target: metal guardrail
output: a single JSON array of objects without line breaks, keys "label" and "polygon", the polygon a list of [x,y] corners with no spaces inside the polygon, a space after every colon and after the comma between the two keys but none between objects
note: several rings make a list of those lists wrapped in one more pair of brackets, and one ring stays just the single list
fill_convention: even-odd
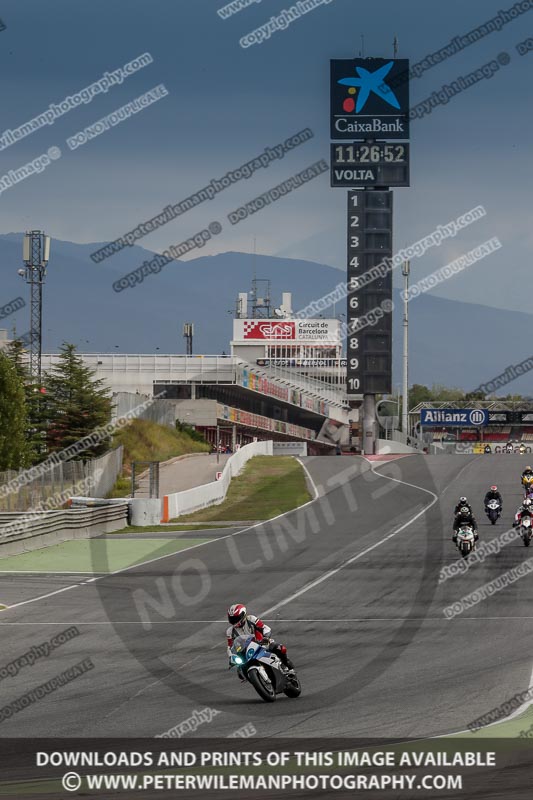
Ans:
[{"label": "metal guardrail", "polygon": [[18,543],[17,551],[30,550],[67,539],[86,538],[119,529],[127,524],[128,514],[128,502],[101,507],[81,508],[73,508],[55,511],[35,512],[10,512],[0,513],[0,555],[9,555],[3,550],[11,544]]}]

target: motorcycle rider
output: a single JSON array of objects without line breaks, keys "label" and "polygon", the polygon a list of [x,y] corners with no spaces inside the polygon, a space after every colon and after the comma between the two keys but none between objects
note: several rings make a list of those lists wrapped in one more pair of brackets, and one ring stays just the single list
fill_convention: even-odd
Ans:
[{"label": "motorcycle rider", "polygon": [[[294,672],[294,665],[288,656],[286,647],[270,638],[271,628],[264,623],[261,619],[253,615],[247,613],[246,605],[240,604],[233,604],[228,609],[227,615],[230,625],[227,629],[226,633],[227,637],[227,648],[228,656],[231,655],[231,648],[236,637],[240,635],[252,635],[257,643],[261,643],[268,651],[273,653],[278,656],[280,660],[288,669],[290,674]],[[244,676],[238,671],[239,676],[242,681],[246,680]]]},{"label": "motorcycle rider", "polygon": [[453,542],[457,545],[457,533],[460,527],[464,525],[469,525],[472,527],[474,534],[474,539],[477,543],[479,537],[477,531],[477,522],[469,506],[463,506],[456,515],[454,520],[453,529],[454,532],[452,538]]},{"label": "motorcycle rider", "polygon": [[524,478],[533,479],[533,470],[530,466],[526,466],[521,476],[522,483],[524,483]]},{"label": "motorcycle rider", "polygon": [[513,528],[519,527],[521,523],[523,518],[527,517],[532,518],[533,516],[532,501],[526,497],[515,514],[515,518],[512,524]]},{"label": "motorcycle rider", "polygon": [[472,508],[470,504],[465,496],[463,496],[459,498],[459,502],[457,504],[454,509],[454,515],[456,516],[461,510],[461,509],[466,506],[472,513]]},{"label": "motorcycle rider", "polygon": [[486,510],[488,504],[491,500],[495,500],[499,502],[500,506],[500,511],[504,510],[503,509],[503,503],[502,496],[498,489],[497,485],[492,485],[485,495],[484,500],[484,505]]}]

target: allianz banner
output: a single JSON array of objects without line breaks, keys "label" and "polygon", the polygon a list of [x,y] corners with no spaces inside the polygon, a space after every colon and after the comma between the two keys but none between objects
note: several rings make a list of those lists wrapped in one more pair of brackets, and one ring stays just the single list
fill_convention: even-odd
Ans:
[{"label": "allianz banner", "polygon": [[455,408],[443,409],[427,409],[421,409],[421,416],[420,421],[421,425],[437,427],[447,427],[451,426],[472,427],[486,426],[489,421],[489,411],[480,409],[459,409]]}]

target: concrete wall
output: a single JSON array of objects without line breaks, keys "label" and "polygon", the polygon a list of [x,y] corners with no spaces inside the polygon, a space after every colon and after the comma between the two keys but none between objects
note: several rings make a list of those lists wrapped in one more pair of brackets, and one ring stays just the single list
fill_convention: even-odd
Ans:
[{"label": "concrete wall", "polygon": [[195,400],[173,400],[176,418],[181,422],[190,425],[207,426],[214,427],[217,423],[217,401],[212,399],[199,399]]},{"label": "concrete wall", "polygon": [[403,443],[391,440],[378,439],[376,443],[376,454],[384,454],[419,453],[420,451]]},{"label": "concrete wall", "polygon": [[[175,409],[175,401],[162,399],[157,399],[148,407],[142,410],[138,415],[140,419],[148,420],[163,425],[174,427],[176,418]],[[113,395],[113,402],[115,406],[115,413],[118,418],[133,410],[142,403],[151,398],[152,394],[142,394],[127,392],[118,392]]]},{"label": "concrete wall", "polygon": [[238,475],[248,460],[257,455],[273,455],[273,441],[262,441],[251,443],[242,447],[227,460],[220,480],[206,484],[184,491],[167,495],[163,498],[163,522],[167,522],[171,519],[190,513],[209,506],[221,503],[225,497],[231,481],[232,477]]},{"label": "concrete wall", "polygon": [[255,364],[256,360],[265,358],[266,350],[265,343],[257,345],[244,345],[232,344],[232,355],[233,355],[253,365]]}]

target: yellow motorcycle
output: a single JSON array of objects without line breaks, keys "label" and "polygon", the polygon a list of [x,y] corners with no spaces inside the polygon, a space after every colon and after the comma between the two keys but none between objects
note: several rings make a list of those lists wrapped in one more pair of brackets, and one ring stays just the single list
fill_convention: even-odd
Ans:
[{"label": "yellow motorcycle", "polygon": [[523,475],[521,481],[523,486],[526,490],[529,489],[533,488],[533,474],[529,474],[531,475]]}]

